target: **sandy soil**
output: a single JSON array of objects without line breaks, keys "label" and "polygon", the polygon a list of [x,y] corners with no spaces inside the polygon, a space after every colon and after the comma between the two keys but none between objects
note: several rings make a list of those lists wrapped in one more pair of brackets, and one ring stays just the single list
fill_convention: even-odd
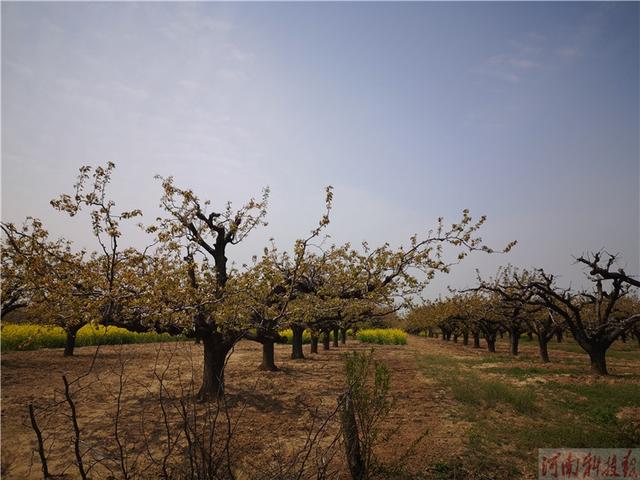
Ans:
[{"label": "sandy soil", "polygon": [[[169,364],[165,377],[168,395],[181,396],[180,386],[188,385],[193,375],[199,383],[202,350],[199,345],[187,342],[175,344],[133,345],[101,347],[96,355],[96,347],[78,348],[75,358],[64,358],[58,349],[2,354],[2,457],[3,479],[41,478],[40,464],[35,453],[35,435],[29,424],[27,405],[45,406],[62,399],[62,375],[71,380],[86,372],[95,360],[91,373],[72,386],[77,405],[84,449],[91,448],[95,451],[113,444],[114,422],[121,369],[125,381],[122,391],[121,414],[125,448],[133,448],[140,439],[140,426],[143,421],[154,452],[163,444],[163,417],[159,406],[157,378]],[[236,436],[244,451],[251,452],[252,467],[278,461],[278,451],[302,447],[308,434],[313,413],[318,418],[326,418],[335,408],[337,399],[343,388],[342,356],[346,351],[371,349],[370,345],[362,345],[355,341],[316,355],[309,355],[305,346],[306,360],[290,360],[290,346],[276,346],[276,362],[280,368],[280,372],[261,372],[256,369],[260,361],[260,345],[244,341],[238,344],[228,364],[226,378],[230,416],[234,422],[239,419]],[[460,407],[441,388],[430,382],[419,372],[415,360],[421,353],[470,356],[487,354],[461,345],[412,336],[407,346],[375,346],[376,357],[389,365],[395,405],[386,423],[389,440],[379,454],[384,458],[396,458],[427,429],[428,434],[410,461],[415,469],[421,470],[434,463],[461,455],[465,446],[465,423],[457,419]],[[50,454],[52,471],[74,478],[72,433],[69,420],[61,414],[68,411],[68,405],[61,402],[54,415],[40,411],[41,424]],[[620,373],[638,374],[640,362],[611,362]],[[524,344],[521,356],[530,356],[536,367],[543,367],[535,359],[535,346]],[[326,439],[335,436],[339,427],[335,417],[327,426]],[[586,359],[583,355],[553,351],[555,357]],[[338,471],[344,468],[340,451],[334,460]],[[583,375],[576,375],[575,381],[588,378],[586,362]],[[93,478],[104,478],[102,473],[96,469]]]},{"label": "sandy soil", "polygon": [[[236,348],[228,364],[226,378],[231,416],[235,419],[243,411],[238,434],[264,452],[280,440],[290,445],[303,445],[310,425],[309,415],[317,409],[320,419],[330,415],[343,388],[342,357],[345,351],[371,349],[354,341],[335,349],[295,361],[289,359],[290,346],[277,346],[276,361],[280,368],[279,372],[257,372],[260,356],[260,345],[242,341]],[[180,379],[188,385],[192,369],[199,382],[202,348],[189,342],[180,344],[109,346],[100,348],[91,373],[72,388],[77,401],[79,422],[88,444],[112,441],[120,368],[124,362],[123,412],[131,412],[125,423],[129,426],[145,410],[147,422],[160,423],[157,398],[158,382],[154,378],[154,364],[157,375],[171,361],[167,376],[168,388],[178,395]],[[88,371],[97,350],[93,347],[78,348],[75,358],[64,358],[58,349],[7,353],[2,356],[2,460],[5,478],[41,478],[40,465],[34,452],[36,436],[30,426],[27,404],[44,405],[53,399],[62,400],[62,374],[70,380]],[[456,409],[447,404],[444,392],[432,389],[415,367],[415,355],[426,348],[427,340],[415,338],[406,346],[376,346],[376,357],[388,363],[392,374],[392,388],[396,403],[388,421],[392,434],[382,456],[395,456],[428,428],[427,448],[413,459],[419,464],[426,465],[445,450],[450,454],[463,447],[453,421]],[[68,418],[41,424],[43,432],[58,431],[57,437],[67,437],[54,443],[51,453],[53,472],[75,474],[70,464],[73,460],[72,439]],[[337,419],[329,423],[327,436],[337,432]],[[65,411],[67,405],[63,403],[57,411]],[[266,445],[257,439],[265,437]]]}]

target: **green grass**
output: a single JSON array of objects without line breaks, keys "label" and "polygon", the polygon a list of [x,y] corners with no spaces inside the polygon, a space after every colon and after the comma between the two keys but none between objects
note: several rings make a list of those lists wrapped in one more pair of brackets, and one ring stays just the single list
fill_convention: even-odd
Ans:
[{"label": "green grass", "polygon": [[[24,350],[34,350],[42,348],[64,348],[66,335],[61,327],[47,325],[27,324],[6,324],[2,326],[0,337],[1,351]],[[184,340],[185,337],[150,332],[140,333],[132,332],[123,328],[85,325],[77,332],[76,343],[77,347],[97,345],[168,342]]]},{"label": "green grass", "polygon": [[[468,426],[466,430],[466,448],[461,465],[456,465],[457,470],[465,472],[465,478],[485,478],[508,479],[535,474],[538,448],[583,447],[598,448],[640,446],[640,422],[619,417],[623,409],[640,407],[640,383],[628,378],[598,378],[587,381],[575,376],[589,374],[582,363],[567,362],[538,366],[532,365],[520,359],[509,360],[494,354],[466,356],[444,353],[439,355],[422,355],[417,360],[418,366],[425,376],[447,392],[447,397],[456,402],[458,414],[457,420]],[[433,470],[432,478],[454,478],[448,475],[452,463],[444,463]]]},{"label": "green grass", "polygon": [[465,367],[469,365],[463,361],[442,356],[427,355],[422,358],[420,365],[427,375],[437,379],[440,384],[449,388],[454,399],[466,405],[474,407],[494,408],[499,405],[509,406],[519,413],[529,415],[537,411],[535,391],[529,387],[517,387],[496,379],[481,376],[482,374]]},{"label": "green grass", "polygon": [[405,345],[407,342],[407,334],[403,331],[399,329],[365,329],[357,331],[356,336],[357,340],[364,343],[385,344]]}]

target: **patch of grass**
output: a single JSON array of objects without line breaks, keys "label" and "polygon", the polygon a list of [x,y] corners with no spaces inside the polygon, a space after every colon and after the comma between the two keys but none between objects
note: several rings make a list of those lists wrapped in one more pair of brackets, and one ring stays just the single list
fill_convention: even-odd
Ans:
[{"label": "patch of grass", "polygon": [[385,344],[405,345],[407,342],[407,333],[399,329],[364,329],[357,331],[356,336],[357,340],[364,343]]},{"label": "patch of grass", "polygon": [[616,415],[619,410],[625,407],[640,407],[640,385],[633,383],[610,383],[598,382],[591,384],[569,384],[553,382],[548,382],[545,387],[556,392],[561,397],[566,408],[579,415],[585,417],[591,422],[605,426],[610,425],[616,421]]},{"label": "patch of grass", "polygon": [[[0,337],[1,351],[22,350],[35,350],[41,348],[64,348],[66,336],[62,327],[48,325],[26,324],[6,324],[2,326]],[[139,333],[130,331],[123,328],[86,325],[77,332],[76,343],[77,347],[96,345],[168,342],[184,340],[184,336],[172,336],[168,334],[160,334],[152,332]]]},{"label": "patch of grass", "polygon": [[[614,343],[607,351],[607,358],[626,360],[630,360],[637,359],[640,355],[640,351],[637,342],[629,340],[628,342],[624,343],[619,341]],[[550,355],[553,355],[553,350],[557,350],[572,353],[587,355],[585,351],[574,340],[568,340],[561,343],[551,342],[549,344]]]},{"label": "patch of grass", "polygon": [[605,448],[628,447],[627,441],[615,424],[610,425],[604,428],[596,424],[591,424],[575,418],[565,416],[560,418],[553,418],[530,427],[517,429],[513,432],[515,436],[515,443],[525,450],[530,451],[540,448]]},{"label": "patch of grass", "polygon": [[[580,377],[566,377],[567,383],[558,381],[558,374],[587,374],[579,361],[564,360],[560,363],[542,366],[530,365],[527,360],[491,354],[476,356],[456,356],[444,353],[440,355],[425,355],[416,361],[424,374],[449,391],[451,397],[464,407],[461,419],[471,423],[468,434],[463,468],[470,474],[463,478],[520,478],[523,472],[535,473],[538,448],[583,447],[597,448],[634,446],[640,444],[640,422],[618,415],[623,408],[640,408],[640,384],[629,377],[585,380]],[[440,472],[433,471],[432,478],[452,478],[446,468]],[[535,381],[523,387],[516,383],[527,378]],[[485,472],[485,476],[473,476],[480,471]]]},{"label": "patch of grass", "polygon": [[465,459],[465,466],[469,473],[468,478],[493,479],[512,479],[521,477],[520,472],[513,459],[514,454],[506,454],[499,446],[503,442],[498,436],[496,431],[485,421],[480,421],[470,430]]},{"label": "patch of grass", "polygon": [[540,378],[546,375],[571,374],[576,374],[583,373],[584,369],[579,367],[576,367],[575,364],[568,365],[564,360],[561,364],[554,364],[547,368],[519,366],[491,367],[483,368],[482,371],[487,373],[503,375],[518,380],[525,380],[535,378]]},{"label": "patch of grass", "polygon": [[521,414],[530,415],[538,411],[535,401],[536,396],[532,389],[527,387],[518,387],[503,382],[499,380],[485,379],[481,379],[478,375],[470,373],[468,374],[460,375],[456,378],[448,382],[454,398],[463,404],[484,406],[490,408],[494,408],[499,404],[504,404],[509,405],[517,412]]},{"label": "patch of grass", "polygon": [[499,404],[510,405],[516,412],[527,415],[531,415],[537,411],[535,391],[529,387],[519,387],[500,380],[488,378],[481,378],[480,374],[463,368],[465,360],[452,359],[451,357],[432,355],[428,355],[419,360],[420,368],[429,376],[451,390],[453,398],[464,404],[474,406],[483,406],[492,408]]}]

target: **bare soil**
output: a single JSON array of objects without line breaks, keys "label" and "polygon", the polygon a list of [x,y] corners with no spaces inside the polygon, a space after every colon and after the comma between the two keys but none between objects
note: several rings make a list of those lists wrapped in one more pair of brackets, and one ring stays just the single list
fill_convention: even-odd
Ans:
[{"label": "bare soil", "polygon": [[[73,358],[64,358],[60,349],[7,353],[2,355],[2,477],[8,479],[43,478],[35,450],[35,435],[29,423],[27,404],[42,406],[62,400],[63,374],[70,380],[92,371],[73,386],[83,438],[83,448],[95,448],[112,443],[121,369],[125,380],[121,397],[121,431],[125,431],[125,446],[137,442],[143,423],[156,452],[162,444],[162,414],[158,401],[158,378],[166,368],[165,379],[168,394],[189,396],[190,379],[199,385],[202,347],[191,342],[157,344],[108,346],[78,348]],[[281,370],[277,372],[258,371],[261,345],[246,341],[239,342],[230,358],[226,372],[227,397],[230,417],[238,423],[236,435],[245,452],[250,452],[254,469],[256,462],[267,463],[277,458],[280,450],[300,448],[307,437],[313,416],[324,419],[334,411],[337,399],[344,387],[343,353],[354,350],[368,350],[373,347],[351,340],[345,345],[312,356],[305,347],[305,360],[291,360],[289,345],[276,345],[276,362]],[[395,405],[385,424],[389,438],[378,453],[385,460],[397,459],[424,431],[428,433],[413,455],[407,459],[414,471],[425,472],[433,465],[463,456],[467,445],[466,430],[470,423],[460,418],[460,407],[447,391],[421,373],[416,361],[422,354],[441,355],[454,359],[489,355],[486,351],[434,339],[411,337],[407,346],[375,346],[375,356],[389,365]],[[74,478],[72,435],[68,419],[58,416],[54,421],[41,412],[42,425],[51,459],[50,470]],[[576,361],[577,374],[569,375],[558,372],[557,377],[570,382],[591,381],[585,354],[551,351],[555,363],[544,365],[537,360],[535,343],[524,343],[521,348],[522,362],[517,366],[549,369],[551,374],[561,360]],[[610,359],[611,371],[637,382],[640,369],[640,354],[637,359]],[[342,452],[334,457],[339,478],[346,478]],[[336,418],[327,425],[328,436],[338,434],[338,422]],[[67,405],[62,403],[57,409],[65,413]],[[104,478],[97,468],[93,478]],[[493,365],[485,362],[482,369]]]}]

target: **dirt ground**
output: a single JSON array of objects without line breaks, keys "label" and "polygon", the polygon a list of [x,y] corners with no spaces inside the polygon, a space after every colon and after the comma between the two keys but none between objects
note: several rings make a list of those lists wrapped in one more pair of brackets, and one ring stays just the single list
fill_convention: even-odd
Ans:
[{"label": "dirt ground", "polygon": [[[35,435],[29,423],[27,404],[32,403],[38,408],[62,400],[63,374],[70,380],[88,371],[95,361],[90,373],[72,386],[78,410],[78,419],[82,432],[82,448],[96,450],[114,442],[114,422],[120,378],[124,381],[121,397],[121,428],[125,449],[137,443],[141,424],[148,425],[153,450],[162,444],[162,414],[158,400],[158,379],[165,371],[166,396],[188,396],[189,379],[199,383],[202,351],[201,347],[190,342],[172,344],[134,345],[100,347],[96,356],[96,347],[77,348],[75,358],[64,358],[58,349],[2,354],[2,477],[8,479],[43,478],[35,450]],[[276,346],[276,362],[281,370],[277,372],[262,372],[257,370],[260,360],[260,345],[246,341],[238,344],[228,363],[226,378],[230,416],[237,427],[236,436],[253,461],[262,465],[277,461],[282,450],[299,448],[317,423],[311,418],[326,419],[335,409],[337,399],[344,387],[343,353],[354,350],[368,350],[373,347],[351,340],[346,344],[312,356],[305,345],[306,360],[290,360],[290,345]],[[408,461],[416,471],[425,471],[434,464],[463,455],[466,445],[465,422],[459,418],[460,407],[444,389],[421,373],[417,360],[423,354],[470,357],[489,354],[459,344],[411,336],[407,346],[375,346],[375,357],[388,364],[391,374],[391,389],[396,402],[385,424],[389,439],[378,453],[384,459],[397,459],[424,431],[429,432]],[[60,414],[53,416],[37,409],[51,460],[50,470],[74,478],[72,433],[69,419]],[[617,373],[637,376],[640,371],[640,355],[634,360],[611,360],[611,366]],[[570,380],[579,382],[589,378],[585,354],[551,351],[556,360],[560,358],[584,362],[584,375],[576,375]],[[551,369],[556,365],[544,366],[535,359],[535,345],[526,343],[521,347],[523,363]],[[334,456],[337,477],[345,479],[342,451]],[[334,418],[326,425],[326,439],[338,434],[338,420]],[[56,411],[66,412],[68,405],[61,403]],[[104,478],[96,467],[94,478]]]}]

